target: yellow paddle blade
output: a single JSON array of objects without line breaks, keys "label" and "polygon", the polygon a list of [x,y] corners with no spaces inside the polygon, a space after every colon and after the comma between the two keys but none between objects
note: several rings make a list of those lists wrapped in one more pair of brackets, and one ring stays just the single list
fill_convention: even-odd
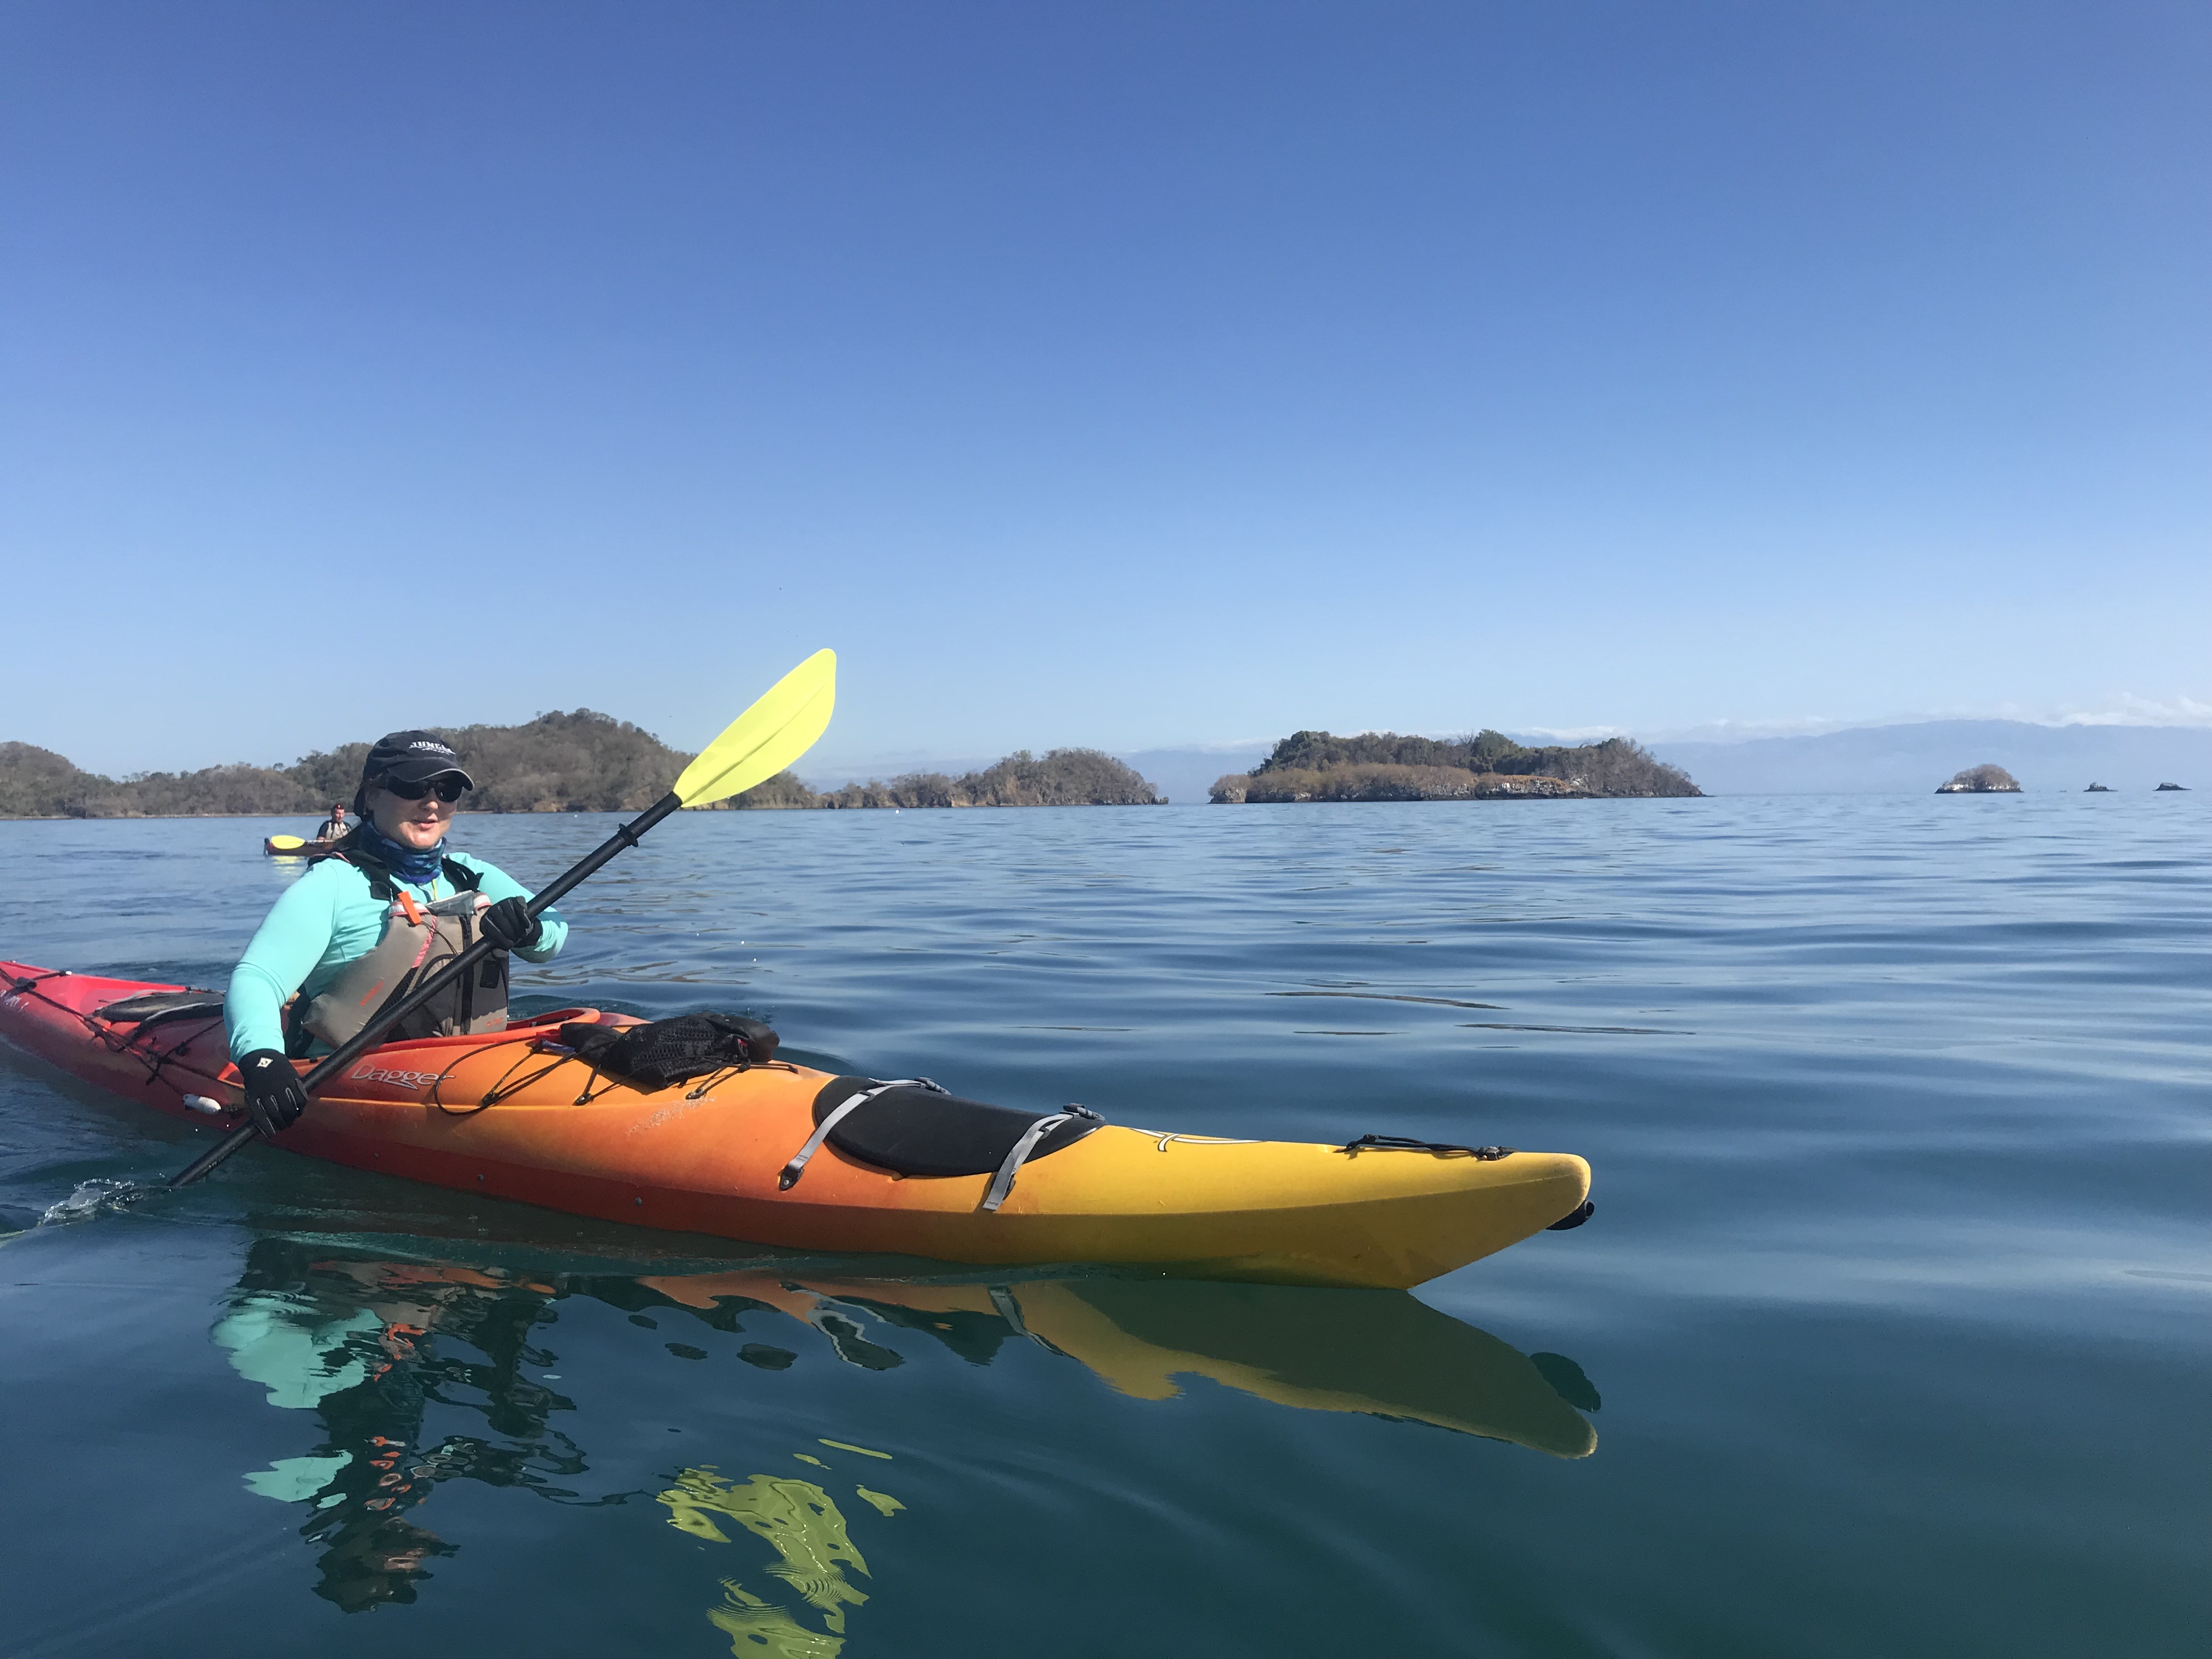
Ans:
[{"label": "yellow paddle blade", "polygon": [[835,701],[835,653],[825,647],[795,667],[735,720],[685,769],[673,787],[686,806],[704,805],[737,794],[768,780],[795,762],[821,737],[830,720]]},{"label": "yellow paddle blade", "polygon": [[276,835],[268,838],[268,845],[276,848],[285,850],[301,848],[306,844],[302,838],[289,835]]}]

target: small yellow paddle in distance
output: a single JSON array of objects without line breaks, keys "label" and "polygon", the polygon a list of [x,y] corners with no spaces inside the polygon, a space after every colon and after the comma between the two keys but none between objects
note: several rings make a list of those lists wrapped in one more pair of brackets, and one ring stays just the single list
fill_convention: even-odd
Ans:
[{"label": "small yellow paddle in distance", "polygon": [[[823,648],[804,660],[740,715],[684,770],[672,790],[559,878],[536,893],[526,908],[533,917],[550,908],[667,817],[684,807],[708,805],[761,784],[799,759],[823,734],[835,708],[835,652]],[[383,1037],[391,1026],[427,1002],[492,951],[491,942],[480,939],[408,995],[382,1007],[367,1026],[305,1074],[301,1087],[311,1096]],[[240,1127],[170,1180],[170,1188],[188,1185],[205,1176],[258,1133],[251,1122]]]}]

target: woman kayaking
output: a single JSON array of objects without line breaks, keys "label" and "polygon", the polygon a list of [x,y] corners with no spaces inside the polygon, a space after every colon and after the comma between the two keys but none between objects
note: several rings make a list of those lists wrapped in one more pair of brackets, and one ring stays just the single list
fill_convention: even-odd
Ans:
[{"label": "woman kayaking", "polygon": [[224,1007],[229,1053],[239,1068],[252,1119],[264,1136],[278,1134],[298,1119],[307,1101],[289,1058],[330,1052],[362,1029],[382,1008],[483,937],[497,948],[479,967],[391,1030],[389,1041],[501,1028],[507,1021],[507,952],[538,963],[553,958],[564,944],[568,927],[555,909],[531,917],[528,890],[483,860],[445,850],[444,839],[457,804],[474,783],[452,749],[429,732],[403,730],[380,739],[369,751],[354,805],[356,823],[327,858],[287,889],[264,920],[229,981]]}]

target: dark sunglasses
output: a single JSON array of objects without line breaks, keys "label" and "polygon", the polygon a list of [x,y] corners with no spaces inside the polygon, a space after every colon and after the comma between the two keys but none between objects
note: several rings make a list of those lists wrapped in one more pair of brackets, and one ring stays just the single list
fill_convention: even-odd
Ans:
[{"label": "dark sunglasses", "polygon": [[455,775],[445,774],[426,781],[416,782],[403,782],[386,776],[379,786],[397,798],[408,801],[419,801],[434,790],[441,802],[455,804],[470,787],[470,784]]}]

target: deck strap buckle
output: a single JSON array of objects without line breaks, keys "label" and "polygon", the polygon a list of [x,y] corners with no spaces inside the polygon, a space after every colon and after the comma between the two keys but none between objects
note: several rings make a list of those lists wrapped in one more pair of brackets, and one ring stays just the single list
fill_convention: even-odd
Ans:
[{"label": "deck strap buckle", "polygon": [[996,1212],[1011,1192],[1018,1170],[1044,1137],[1064,1124],[1080,1118],[1103,1122],[1098,1115],[1072,1103],[1058,1113],[1041,1117],[1032,1123],[1012,1147],[991,1182],[980,1207],[986,1212]]},{"label": "deck strap buckle", "polygon": [[778,1191],[788,1191],[799,1178],[805,1168],[836,1126],[860,1105],[893,1089],[916,1087],[942,1094],[950,1093],[941,1085],[928,1079],[910,1079],[874,1083],[871,1087],[856,1092],[825,1115],[795,1155],[778,1174]]}]

